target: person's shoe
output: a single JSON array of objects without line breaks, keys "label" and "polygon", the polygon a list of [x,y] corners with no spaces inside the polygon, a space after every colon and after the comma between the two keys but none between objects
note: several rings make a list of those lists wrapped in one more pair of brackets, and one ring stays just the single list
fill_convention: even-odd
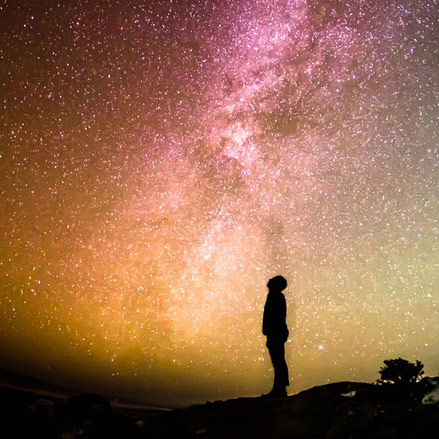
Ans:
[{"label": "person's shoe", "polygon": [[278,389],[272,389],[269,393],[260,395],[263,398],[272,398],[283,397],[287,397],[287,392],[285,388],[282,388]]}]

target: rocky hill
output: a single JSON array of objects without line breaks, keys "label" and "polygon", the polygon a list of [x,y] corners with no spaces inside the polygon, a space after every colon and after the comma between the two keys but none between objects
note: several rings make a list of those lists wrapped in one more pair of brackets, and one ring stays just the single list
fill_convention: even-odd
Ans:
[{"label": "rocky hill", "polygon": [[271,439],[296,438],[358,439],[363,438],[436,438],[439,430],[439,378],[426,378],[413,386],[399,387],[392,385],[381,386],[363,383],[342,382],[316,387],[285,398],[241,398],[225,401],[218,401],[171,411],[137,410],[115,408],[106,400],[96,395],[78,395],[64,401],[10,389],[0,389],[1,410],[3,415],[3,434],[7,431],[8,423],[13,433],[8,437],[77,439],[82,438],[102,439],[121,438],[125,439],[156,438],[267,438]]},{"label": "rocky hill", "polygon": [[173,412],[166,414],[151,426],[152,437],[223,438],[338,438],[342,439],[355,438],[420,438],[437,437],[439,430],[439,402],[438,380],[426,379],[411,388],[398,388],[394,386],[380,386],[362,383],[341,382],[313,388],[290,397],[273,399],[255,398],[245,398],[207,404]]}]

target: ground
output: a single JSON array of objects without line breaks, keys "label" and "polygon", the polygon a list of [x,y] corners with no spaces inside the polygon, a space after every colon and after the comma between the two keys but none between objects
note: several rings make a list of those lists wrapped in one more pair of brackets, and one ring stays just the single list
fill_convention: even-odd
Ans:
[{"label": "ground", "polygon": [[225,401],[218,401],[171,411],[161,411],[112,407],[109,401],[97,395],[89,394],[78,395],[65,400],[7,388],[0,388],[1,409],[3,416],[3,433],[9,426],[12,433],[9,437],[77,439],[77,438],[104,439],[121,438],[125,439],[156,438],[262,438],[317,438],[339,439],[382,438],[423,438],[436,437],[439,430],[439,379],[426,378],[415,385],[404,387],[397,387],[393,385],[381,386],[364,383],[342,382],[319,386],[285,398],[241,398]]}]

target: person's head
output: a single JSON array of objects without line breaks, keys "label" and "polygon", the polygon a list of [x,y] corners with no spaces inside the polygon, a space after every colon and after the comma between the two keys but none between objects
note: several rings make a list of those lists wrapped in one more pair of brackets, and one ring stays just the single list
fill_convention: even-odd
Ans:
[{"label": "person's head", "polygon": [[287,283],[286,279],[282,276],[278,275],[270,279],[267,284],[269,291],[275,291],[280,292],[286,288],[287,287]]}]

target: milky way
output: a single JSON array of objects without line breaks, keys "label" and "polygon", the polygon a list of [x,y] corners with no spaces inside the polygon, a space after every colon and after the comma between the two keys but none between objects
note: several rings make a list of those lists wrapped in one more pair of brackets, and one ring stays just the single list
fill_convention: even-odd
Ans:
[{"label": "milky way", "polygon": [[3,366],[52,380],[149,401],[172,404],[255,395],[268,390],[273,376],[260,327],[268,279],[280,273],[288,279],[287,297],[290,338],[286,346],[293,392],[337,380],[375,380],[382,360],[399,356],[424,361],[427,373],[436,374],[439,368],[438,216],[439,212],[439,1],[230,0],[204,1],[4,1],[0,9],[1,114],[0,245],[0,352]]}]

